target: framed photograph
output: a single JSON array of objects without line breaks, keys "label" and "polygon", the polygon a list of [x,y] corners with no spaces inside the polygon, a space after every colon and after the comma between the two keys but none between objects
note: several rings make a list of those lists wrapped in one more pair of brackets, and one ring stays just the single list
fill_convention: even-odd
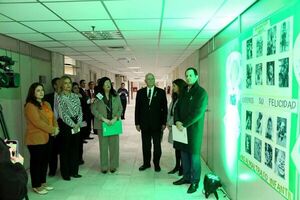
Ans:
[{"label": "framed photograph", "polygon": [[284,59],[279,59],[279,72],[278,77],[279,83],[279,87],[289,87],[289,58],[282,58]]},{"label": "framed photograph", "polygon": [[261,156],[262,142],[261,140],[255,137],[254,142],[254,158],[259,162],[261,162]]},{"label": "framed photograph", "polygon": [[281,178],[285,179],[285,161],[286,157],[285,152],[279,149],[275,148],[275,159],[274,172]]},{"label": "framed photograph", "polygon": [[260,64],[256,64],[255,69],[255,85],[262,85],[263,81],[262,76],[262,63],[258,63]]},{"label": "framed photograph", "polygon": [[272,55],[276,54],[276,34],[277,28],[278,27],[274,26],[268,30],[267,33],[267,55]]},{"label": "framed photograph", "polygon": [[247,134],[246,133],[245,140],[245,152],[251,155],[251,135]]},{"label": "framed photograph", "polygon": [[283,147],[286,147],[287,135],[287,120],[286,118],[278,117],[277,118],[277,127],[276,142],[277,144]]},{"label": "framed photograph", "polygon": [[265,165],[270,168],[272,169],[273,165],[273,150],[271,145],[267,143],[265,143]]},{"label": "framed photograph", "polygon": [[251,64],[247,64],[246,67],[246,88],[251,88],[252,86],[252,66]]},{"label": "framed photograph", "polygon": [[271,62],[267,62],[266,67],[267,65],[266,76],[266,84],[268,85],[272,85],[270,86],[274,85],[275,81],[275,76],[274,78],[275,71],[274,73],[275,67],[275,61],[269,61]]}]

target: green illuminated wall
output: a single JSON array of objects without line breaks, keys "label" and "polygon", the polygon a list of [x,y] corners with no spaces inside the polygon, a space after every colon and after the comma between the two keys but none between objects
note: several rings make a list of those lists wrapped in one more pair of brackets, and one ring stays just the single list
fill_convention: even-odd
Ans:
[{"label": "green illuminated wall", "polygon": [[[265,199],[284,199],[279,193],[263,180],[252,170],[239,160],[240,150],[240,135],[236,136],[234,132],[227,131],[224,119],[227,110],[226,103],[228,87],[226,89],[226,61],[230,53],[234,51],[242,52],[241,47],[241,42],[246,38],[251,36],[253,28],[262,21],[270,19],[270,23],[276,23],[290,16],[294,17],[294,39],[299,32],[299,28],[300,16],[298,12],[300,9],[300,1],[276,0],[278,1],[260,1],[250,8],[238,19],[220,33],[200,50],[200,77],[201,81],[206,82],[203,86],[207,89],[209,96],[209,112],[207,112],[207,134],[203,137],[207,139],[202,152],[202,156],[208,165],[222,180],[223,186],[231,198],[240,200]],[[290,189],[294,194],[294,199],[299,199],[297,187],[299,187],[295,167],[290,167]],[[295,142],[295,133],[296,129],[292,127],[291,142],[291,148]],[[293,91],[293,97],[297,98],[298,88]],[[292,117],[292,124],[297,124],[296,118]],[[239,104],[237,109],[241,110],[241,105]],[[229,122],[234,123],[234,121]]]}]

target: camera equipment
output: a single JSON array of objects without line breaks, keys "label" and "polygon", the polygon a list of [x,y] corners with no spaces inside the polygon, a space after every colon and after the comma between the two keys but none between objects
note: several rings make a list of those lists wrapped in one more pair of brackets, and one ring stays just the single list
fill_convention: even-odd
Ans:
[{"label": "camera equipment", "polygon": [[216,199],[220,199],[218,197],[217,189],[223,185],[221,183],[219,177],[211,173],[209,173],[205,175],[204,180],[204,193],[206,198],[208,198],[208,197],[212,192],[215,195]]},{"label": "camera equipment", "polygon": [[0,56],[0,87],[10,88],[11,87],[19,87],[20,81],[20,74],[18,73],[14,73],[12,69],[11,68],[14,64],[15,63],[10,57],[4,56]]}]

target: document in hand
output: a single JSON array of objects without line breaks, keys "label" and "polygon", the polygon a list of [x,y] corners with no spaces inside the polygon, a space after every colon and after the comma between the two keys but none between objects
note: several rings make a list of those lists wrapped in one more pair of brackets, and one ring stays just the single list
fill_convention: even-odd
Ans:
[{"label": "document in hand", "polygon": [[118,135],[122,133],[122,122],[121,120],[117,120],[113,125],[109,125],[103,122],[102,124],[103,130],[103,136],[105,136]]},{"label": "document in hand", "polygon": [[187,131],[185,127],[181,132],[179,129],[176,129],[178,128],[174,125],[172,125],[172,129],[173,141],[182,142],[180,143],[188,144],[187,133]]}]

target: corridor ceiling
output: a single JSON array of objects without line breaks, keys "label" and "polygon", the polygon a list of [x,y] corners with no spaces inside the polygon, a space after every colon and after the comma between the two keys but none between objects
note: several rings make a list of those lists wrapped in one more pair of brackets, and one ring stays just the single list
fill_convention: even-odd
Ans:
[{"label": "corridor ceiling", "polygon": [[204,44],[257,0],[0,0],[0,33],[21,40],[50,51],[57,52],[96,67],[102,68],[113,73],[126,75],[130,78],[140,78],[150,71],[155,73],[158,78],[162,78],[185,59]]}]

